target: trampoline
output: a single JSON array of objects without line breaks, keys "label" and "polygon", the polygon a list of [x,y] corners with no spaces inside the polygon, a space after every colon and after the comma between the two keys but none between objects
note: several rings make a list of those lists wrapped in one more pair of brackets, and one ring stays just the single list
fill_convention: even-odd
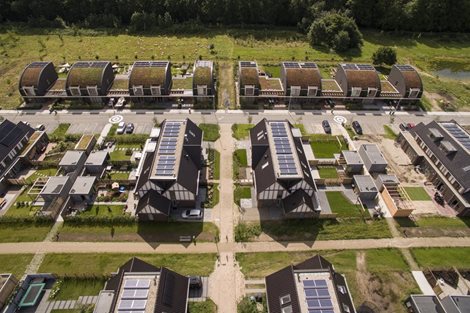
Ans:
[{"label": "trampoline", "polygon": [[32,283],[34,284],[30,284],[26,292],[20,302],[19,307],[30,307],[35,306],[40,296],[46,285],[45,283]]}]

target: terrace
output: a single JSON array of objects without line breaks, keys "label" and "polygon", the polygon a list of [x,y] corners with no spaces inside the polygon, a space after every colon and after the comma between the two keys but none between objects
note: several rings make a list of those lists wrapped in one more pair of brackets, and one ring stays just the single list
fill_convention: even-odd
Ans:
[{"label": "terrace", "polygon": [[266,76],[261,76],[259,77],[260,89],[260,95],[272,95],[281,96],[285,93],[284,92],[281,82],[279,78],[269,78]]},{"label": "terrace", "polygon": [[389,97],[393,96],[400,97],[400,95],[393,85],[390,82],[383,80],[380,81],[381,85],[381,96],[385,96]]},{"label": "terrace", "polygon": [[192,90],[193,86],[193,80],[192,78],[188,76],[185,76],[181,78],[179,77],[174,77],[172,80],[172,91],[177,90]]},{"label": "terrace", "polygon": [[322,79],[321,82],[322,94],[328,96],[341,96],[343,95],[341,87],[338,84],[335,79]]}]

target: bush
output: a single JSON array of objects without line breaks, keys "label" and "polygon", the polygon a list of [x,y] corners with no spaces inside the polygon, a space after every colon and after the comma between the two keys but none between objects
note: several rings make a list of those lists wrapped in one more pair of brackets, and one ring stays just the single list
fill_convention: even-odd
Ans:
[{"label": "bush", "polygon": [[387,65],[392,65],[396,63],[397,61],[397,55],[396,50],[390,47],[380,47],[373,53],[372,60],[373,64],[376,65],[386,64]]},{"label": "bush", "polygon": [[0,225],[3,224],[13,224],[34,225],[44,225],[53,224],[55,220],[51,217],[47,216],[36,216],[32,217],[30,216],[26,217],[10,216],[3,216],[1,217],[0,218]]},{"label": "bush", "polygon": [[253,238],[256,237],[260,236],[262,232],[261,229],[260,225],[256,224],[251,225],[243,222],[242,222],[237,225],[236,226],[234,231],[235,233],[235,241],[238,242],[244,242],[248,241]]},{"label": "bush", "polygon": [[104,226],[127,225],[132,225],[136,223],[135,217],[132,217],[124,215],[122,216],[107,217],[105,216],[88,216],[84,217],[78,216],[64,216],[64,225],[75,226],[85,225],[94,226]]}]

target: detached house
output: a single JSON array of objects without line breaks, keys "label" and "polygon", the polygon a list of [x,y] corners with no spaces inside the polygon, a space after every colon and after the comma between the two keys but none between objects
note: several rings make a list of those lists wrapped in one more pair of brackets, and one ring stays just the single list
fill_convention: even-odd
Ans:
[{"label": "detached house", "polygon": [[200,171],[202,167],[202,143],[203,133],[201,129],[189,119],[183,120],[165,120],[162,124],[160,130],[152,132],[151,137],[145,144],[143,155],[137,170],[137,181],[135,192],[138,202],[136,213],[140,219],[149,220],[165,220],[169,218],[171,208],[178,207],[195,207],[198,195]]},{"label": "detached house", "polygon": [[253,169],[257,200],[259,206],[277,207],[281,209],[285,217],[309,217],[318,215],[320,210],[315,193],[317,189],[312,176],[310,167],[303,149],[300,131],[296,129],[287,121],[269,121],[264,119],[250,130],[252,167]]},{"label": "detached house", "polygon": [[161,96],[169,96],[172,84],[171,63],[167,61],[138,61],[133,64],[131,72],[129,76],[129,94],[132,100],[137,102],[142,101],[155,101],[162,100]]},{"label": "detached house", "polygon": [[58,77],[52,62],[33,62],[26,66],[22,73],[20,77],[19,84],[19,91],[26,103],[35,102],[42,102],[45,100],[40,97],[46,96],[45,95],[54,84],[57,81]]},{"label": "detached house", "polygon": [[109,90],[113,83],[114,78],[114,74],[111,63],[106,61],[80,61],[73,64],[68,74],[65,86],[66,92],[67,95],[72,98],[85,100],[94,103],[99,103],[105,101]]}]

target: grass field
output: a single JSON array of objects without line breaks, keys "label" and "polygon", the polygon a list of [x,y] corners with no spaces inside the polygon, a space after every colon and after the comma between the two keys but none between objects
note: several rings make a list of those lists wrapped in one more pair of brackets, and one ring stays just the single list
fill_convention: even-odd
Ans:
[{"label": "grass field", "polygon": [[217,140],[220,136],[220,129],[219,125],[215,124],[207,124],[201,123],[200,125],[199,123],[199,128],[201,128],[203,132],[204,138],[205,141],[209,141],[213,142]]},{"label": "grass field", "polygon": [[135,242],[179,242],[179,236],[195,236],[197,241],[202,242],[212,242],[218,232],[217,226],[212,223],[197,223],[177,222],[145,223],[144,222],[127,225],[116,225],[112,226],[94,225],[84,225],[76,226],[65,223],[60,230],[60,241],[69,241],[74,242],[87,241],[100,242],[98,241]]},{"label": "grass field", "polygon": [[101,217],[121,216],[124,215],[123,208],[124,210],[124,205],[94,205],[85,211],[80,213],[79,216],[86,217],[94,216]]},{"label": "grass field", "polygon": [[436,216],[437,217],[421,217],[417,220],[417,224],[421,227],[434,227],[455,228],[469,228],[470,226],[470,218],[457,218],[459,217],[452,218]]},{"label": "grass field", "polygon": [[5,254],[0,254],[0,273],[10,273],[14,274],[17,279],[20,279],[24,273],[28,264],[30,263],[34,255],[32,254],[17,254],[13,255]]},{"label": "grass field", "polygon": [[126,161],[131,159],[131,155],[126,155],[126,150],[114,150],[109,154],[110,156],[110,160],[113,161]]},{"label": "grass field", "polygon": [[332,167],[319,167],[318,170],[320,178],[325,179],[334,179],[338,178],[338,174],[336,168]]},{"label": "grass field", "polygon": [[360,205],[352,203],[341,191],[327,191],[326,194],[329,204],[333,213],[336,213],[338,218],[358,218],[363,217],[361,213],[362,209]]},{"label": "grass field", "polygon": [[234,153],[236,158],[238,162],[241,167],[245,167],[248,166],[247,157],[247,153],[246,149],[236,149]]},{"label": "grass field", "polygon": [[13,242],[36,242],[43,241],[46,236],[50,230],[52,224],[50,225],[14,224],[16,225],[8,224],[0,224],[0,243]]},{"label": "grass field", "polygon": [[[14,108],[20,104],[17,88],[18,77],[27,63],[41,59],[53,61],[56,65],[66,62],[73,62],[78,59],[87,60],[99,58],[101,60],[113,60],[117,57],[119,62],[132,63],[136,57],[142,60],[171,58],[172,62],[187,60],[195,60],[200,56],[204,59],[214,59],[209,46],[213,43],[218,61],[230,64],[238,60],[257,60],[260,65],[266,64],[276,64],[284,60],[303,60],[307,57],[318,62],[324,75],[329,74],[329,65],[344,61],[364,63],[371,61],[371,56],[379,46],[393,46],[397,51],[399,63],[410,63],[428,72],[444,66],[450,62],[460,68],[468,66],[470,52],[469,35],[426,34],[418,33],[394,34],[363,29],[364,43],[361,52],[353,51],[340,55],[323,48],[313,48],[308,45],[306,36],[291,30],[283,30],[261,27],[257,30],[249,29],[207,29],[198,34],[159,35],[153,36],[109,35],[98,32],[94,35],[72,35],[70,30],[55,30],[47,34],[20,34],[13,31],[0,33],[0,41],[4,43],[2,50],[7,52],[6,56],[3,52],[0,61],[0,71],[3,75],[0,85],[0,102],[3,108]],[[425,89],[435,92],[443,90],[457,96],[458,106],[468,105],[469,94],[468,85],[461,83],[453,83],[431,78],[437,82],[424,79]],[[279,77],[278,68],[264,65],[263,69]],[[63,34],[62,41],[57,34]],[[123,49],[123,47],[132,47],[132,49]]]},{"label": "grass field", "polygon": [[110,179],[115,180],[127,180],[129,178],[130,172],[111,172],[110,175]]},{"label": "grass field", "polygon": [[220,152],[216,150],[214,150],[214,154],[213,175],[213,179],[216,180],[220,179],[220,169],[221,163],[220,156]]},{"label": "grass field", "polygon": [[129,254],[99,254],[92,253],[88,254],[47,254],[39,269],[39,272],[46,273],[53,273],[59,276],[70,275],[99,276],[108,275],[116,270],[131,258],[135,256],[155,266],[165,266],[183,275],[209,275],[213,270],[216,258],[216,254],[145,254],[141,255]]},{"label": "grass field", "polygon": [[310,144],[314,154],[316,158],[333,158],[334,154],[338,154],[343,150],[348,150],[348,146],[346,142],[343,137],[334,136],[330,135],[322,134],[315,134],[310,136]]},{"label": "grass field", "polygon": [[404,189],[412,201],[431,201],[431,197],[429,195],[423,187],[404,187]]},{"label": "grass field", "polygon": [[97,296],[103,288],[107,279],[101,278],[89,278],[65,278],[61,279],[62,283],[59,291],[54,298],[54,300],[77,300],[79,296]]},{"label": "grass field", "polygon": [[194,313],[216,313],[217,311],[217,307],[215,303],[210,299],[200,302],[189,302],[189,312]]},{"label": "grass field", "polygon": [[384,137],[388,139],[396,140],[397,136],[398,137],[395,133],[391,128],[390,126],[386,125],[383,126],[384,130]]},{"label": "grass field", "polygon": [[419,266],[423,268],[448,269],[455,267],[459,269],[470,269],[470,248],[466,247],[460,247],[456,248],[415,248],[410,250],[412,254]]},{"label": "grass field", "polygon": [[26,179],[27,184],[31,184],[35,182],[37,178],[42,177],[56,176],[54,175],[58,172],[58,168],[48,168],[44,169],[39,169],[37,170]]},{"label": "grass field", "polygon": [[50,135],[52,137],[54,137],[63,138],[65,135],[70,126],[70,124],[68,123],[60,123],[57,127]]},{"label": "grass field", "polygon": [[238,205],[240,205],[240,200],[246,198],[251,199],[251,188],[249,187],[236,185],[234,192],[234,202]]},{"label": "grass field", "polygon": [[400,271],[408,271],[409,267],[400,251],[397,249],[371,249],[371,250],[365,250],[367,267],[369,271],[374,272]]},{"label": "grass field", "polygon": [[[5,214],[5,216],[26,217],[30,216],[34,216],[34,215],[36,211],[35,207],[29,205],[34,199],[36,197],[27,195],[29,188],[25,188],[21,193],[16,199],[14,203],[11,204],[8,210]],[[26,204],[27,202],[28,204],[27,206]]]},{"label": "grass field", "polygon": [[252,124],[233,124],[232,127],[232,135],[234,139],[240,140],[248,138],[250,129],[254,127],[254,125]]}]

